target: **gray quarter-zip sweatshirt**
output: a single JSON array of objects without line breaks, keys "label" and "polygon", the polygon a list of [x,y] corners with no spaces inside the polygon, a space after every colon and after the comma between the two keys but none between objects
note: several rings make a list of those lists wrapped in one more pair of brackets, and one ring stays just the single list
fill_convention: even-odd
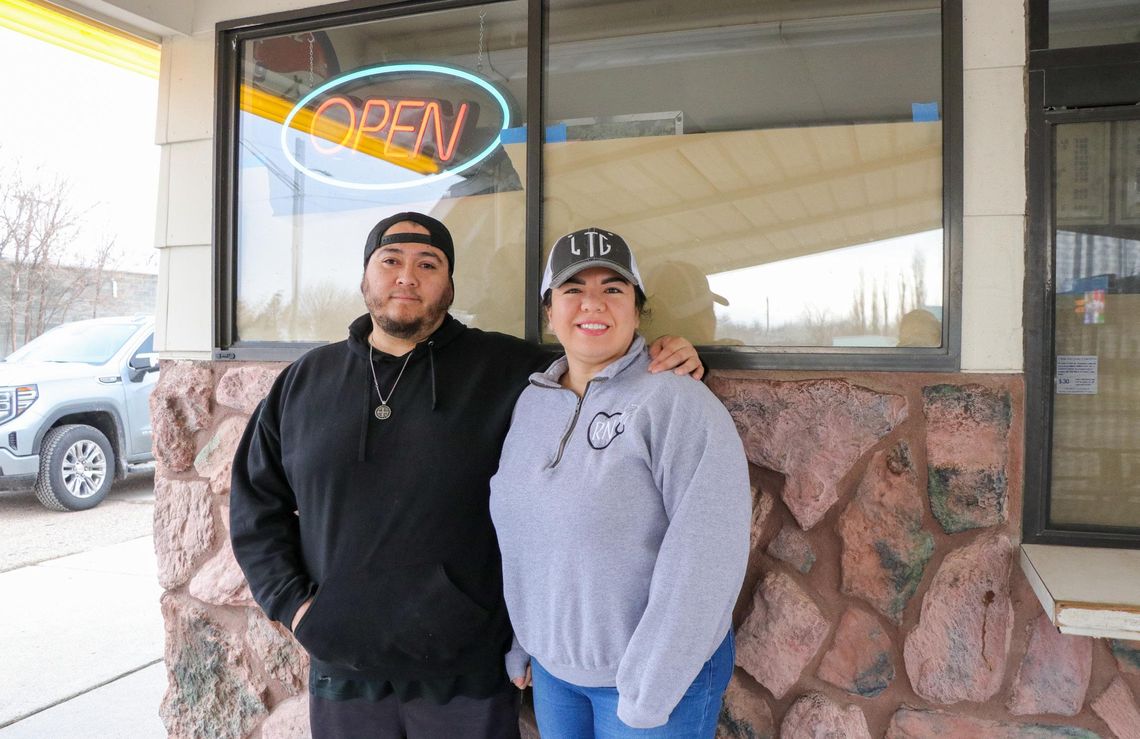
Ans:
[{"label": "gray quarter-zip sweatshirt", "polygon": [[692,681],[731,629],[731,614],[743,579],[749,550],[750,500],[747,466],[741,441],[727,410],[703,384],[671,373],[649,374],[645,342],[638,336],[627,353],[592,379],[581,398],[558,383],[568,366],[562,357],[546,372],[532,375],[517,404],[496,475],[491,479],[491,511],[502,553],[506,601],[518,643],[555,677],[585,687],[616,686],[619,692],[618,717],[631,727],[648,728],[664,724]]}]

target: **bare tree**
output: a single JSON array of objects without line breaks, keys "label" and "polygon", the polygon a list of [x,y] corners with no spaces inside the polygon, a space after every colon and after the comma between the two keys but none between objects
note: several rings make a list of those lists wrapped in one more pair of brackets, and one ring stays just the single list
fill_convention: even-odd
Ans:
[{"label": "bare tree", "polygon": [[248,336],[255,336],[261,340],[286,340],[290,338],[284,330],[286,322],[280,319],[286,314],[287,302],[283,299],[281,291],[276,291],[269,299],[258,303],[252,303],[248,301],[239,301],[237,307],[237,325],[239,335]]},{"label": "bare tree", "polygon": [[820,346],[827,345],[831,339],[830,314],[828,309],[819,307],[814,304],[809,304],[804,308],[803,321],[814,345]]},{"label": "bare tree", "polygon": [[106,237],[91,257],[88,267],[92,276],[97,276],[92,285],[91,307],[90,318],[98,317],[100,305],[105,296],[104,289],[106,280],[101,278],[119,261],[121,256],[114,237]]},{"label": "bare tree", "polygon": [[897,320],[901,320],[902,316],[908,311],[908,287],[907,276],[900,270],[898,276],[897,284],[898,298],[897,311],[896,309]]},{"label": "bare tree", "polygon": [[925,257],[920,251],[916,250],[913,255],[912,264],[913,291],[914,299],[914,307],[919,308],[923,308],[926,303],[925,268]]},{"label": "bare tree", "polygon": [[309,338],[333,341],[343,337],[347,324],[361,312],[362,304],[360,290],[324,281],[307,287],[302,291],[296,312],[298,318],[294,331],[289,338]]},{"label": "bare tree", "polygon": [[871,288],[870,323],[870,328],[873,333],[878,333],[880,328],[880,292],[878,286],[878,280],[873,280]]},{"label": "bare tree", "polygon": [[34,181],[23,178],[18,167],[10,166],[0,172],[0,257],[10,280],[0,296],[0,309],[9,326],[8,351],[14,350],[19,344],[37,336],[52,326],[70,318],[69,311],[78,310],[89,301],[94,304],[92,310],[97,311],[104,273],[115,262],[114,240],[108,240],[100,247],[85,253],[76,250],[75,245],[81,233],[84,215],[73,204],[68,183],[62,178]]},{"label": "bare tree", "polygon": [[860,268],[857,286],[854,292],[851,315],[851,320],[858,333],[865,333],[867,326],[867,302],[864,270]]},{"label": "bare tree", "polygon": [[889,301],[889,279],[884,275],[881,282],[876,281],[876,286],[880,293],[879,299],[881,310],[881,318],[882,320],[881,329],[883,333],[889,332],[891,325],[891,317]]}]

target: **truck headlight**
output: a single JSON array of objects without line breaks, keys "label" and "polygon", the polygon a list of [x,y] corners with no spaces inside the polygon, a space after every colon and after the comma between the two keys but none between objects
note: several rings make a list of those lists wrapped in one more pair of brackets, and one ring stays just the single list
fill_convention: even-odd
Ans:
[{"label": "truck headlight", "polygon": [[17,417],[28,409],[38,398],[38,385],[33,384],[29,385],[0,387],[0,425]]}]

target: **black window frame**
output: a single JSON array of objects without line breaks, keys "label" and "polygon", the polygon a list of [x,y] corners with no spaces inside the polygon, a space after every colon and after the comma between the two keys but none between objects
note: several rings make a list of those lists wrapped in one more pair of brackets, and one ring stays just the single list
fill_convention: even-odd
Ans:
[{"label": "black window frame", "polygon": [[[1054,316],[1056,289],[1054,277],[1053,147],[1055,126],[1070,123],[1140,119],[1140,83],[1128,83],[1127,79],[1140,80],[1140,43],[1050,49],[1048,28],[1049,0],[1028,0],[1029,42],[1027,117],[1027,218],[1024,296],[1025,417],[1025,472],[1022,523],[1022,536],[1024,543],[1126,548],[1140,548],[1140,530],[1088,525],[1051,525],[1049,520],[1055,363]],[[1129,73],[1104,75],[1105,70],[1133,70]]]},{"label": "black window frame", "polygon": [[[216,25],[213,268],[213,358],[217,360],[288,361],[325,342],[287,342],[241,341],[236,339],[237,130],[240,50],[244,41],[281,34],[317,30],[328,25],[365,22],[406,15],[480,5],[502,0],[348,0],[338,3],[221,22]],[[702,357],[711,368],[750,369],[953,372],[960,369],[961,343],[963,188],[963,0],[942,0],[941,20],[942,74],[942,109],[943,342],[941,347],[886,348],[774,346],[731,347],[719,346],[700,347]],[[544,56],[547,0],[527,0],[527,132],[525,264],[526,268],[524,339],[541,342],[538,284],[542,273],[542,179]]]}]

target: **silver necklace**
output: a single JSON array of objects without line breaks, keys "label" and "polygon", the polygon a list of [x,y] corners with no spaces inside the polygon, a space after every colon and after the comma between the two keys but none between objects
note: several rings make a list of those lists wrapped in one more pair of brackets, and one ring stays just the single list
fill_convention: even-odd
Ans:
[{"label": "silver necklace", "polygon": [[408,355],[390,390],[387,398],[384,397],[380,390],[374,364],[372,360],[373,356],[373,347],[369,342],[369,365],[371,370],[375,388],[378,396],[380,400],[380,404],[374,409],[374,415],[379,420],[386,420],[393,414],[388,402],[392,397],[397,386],[409,362],[414,349],[408,353]]}]

